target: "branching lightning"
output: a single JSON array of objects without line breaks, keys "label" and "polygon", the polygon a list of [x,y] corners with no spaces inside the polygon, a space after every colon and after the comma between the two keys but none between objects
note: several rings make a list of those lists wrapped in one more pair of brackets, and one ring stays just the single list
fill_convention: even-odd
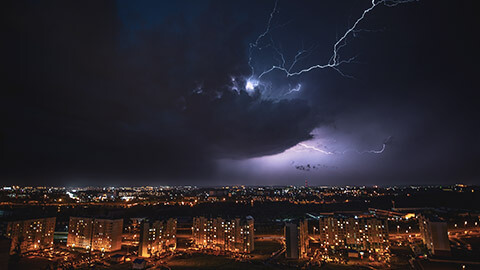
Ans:
[{"label": "branching lightning", "polygon": [[256,48],[260,50],[263,48],[258,46],[261,39],[268,35],[270,31],[272,22],[274,15],[277,11],[278,0],[276,0],[272,11],[268,20],[267,25],[264,31],[259,35],[255,41],[255,42],[249,44],[249,55],[248,64],[250,67],[251,71],[251,75],[249,79],[247,81],[247,85],[254,76],[255,72],[254,65],[253,67],[252,60],[252,50]]},{"label": "branching lightning", "polygon": [[337,154],[334,152],[332,152],[321,149],[314,146],[311,146],[304,143],[300,143],[297,145],[299,145],[307,149],[308,149],[319,152],[323,154],[330,155]]},{"label": "branching lightning", "polygon": [[389,144],[392,140],[392,136],[389,136],[382,144],[382,145],[381,149],[377,150],[365,150],[361,151],[354,149],[349,149],[339,152],[333,152],[324,150],[314,146],[308,145],[304,143],[299,143],[298,145],[303,147],[304,148],[318,152],[323,153],[321,154],[332,155],[339,154],[343,155],[348,153],[365,154],[381,154],[385,151],[387,144]]},{"label": "branching lightning", "polygon": [[[288,62],[280,45],[278,47],[272,36],[272,31],[278,27],[274,25],[274,18],[278,11],[278,0],[276,0],[268,19],[267,24],[263,32],[253,42],[249,44],[248,64],[251,71],[250,75],[245,82],[245,89],[248,93],[254,91],[257,86],[265,86],[264,80],[267,75],[275,71],[282,73],[287,78],[298,76],[319,69],[333,69],[342,76],[348,78],[354,78],[344,72],[339,68],[345,64],[353,63],[356,59],[355,57],[346,58],[342,58],[340,54],[343,48],[347,46],[347,42],[350,36],[354,38],[361,32],[379,32],[375,30],[360,29],[360,25],[373,10],[380,5],[390,7],[419,0],[370,0],[370,4],[352,24],[336,40],[332,47],[331,55],[329,59],[326,63],[321,63],[305,67],[301,67],[300,61],[309,56],[315,48],[313,47],[305,49],[302,43],[302,48],[298,50],[291,61]],[[342,151],[334,151],[323,149],[308,144],[304,142],[298,143],[296,147],[301,147],[308,150],[318,152],[324,155],[345,155],[352,153],[361,155],[366,154],[382,154],[386,149],[391,139],[390,137],[384,141],[380,149],[363,150],[349,149]],[[260,52],[267,48],[273,50],[275,64],[269,65],[262,72],[255,69],[253,53]],[[295,87],[290,87],[284,96],[300,91],[302,87],[302,83],[297,83]],[[309,164],[305,166],[301,165],[295,167],[298,169],[309,170],[312,168],[324,168],[321,166],[310,166]]]},{"label": "branching lightning", "polygon": [[299,50],[291,64],[287,67],[284,55],[275,45],[270,35],[270,44],[281,59],[277,65],[273,65],[256,76],[254,67],[252,63],[253,60],[252,53],[254,49],[262,50],[259,44],[262,39],[269,35],[272,28],[272,21],[277,10],[278,4],[278,0],[277,0],[271,13],[264,31],[257,38],[254,43],[250,43],[248,63],[251,69],[251,74],[247,81],[247,86],[252,79],[259,80],[266,75],[277,70],[283,72],[288,77],[297,76],[318,69],[325,69],[330,68],[335,70],[344,77],[352,78],[352,77],[342,72],[339,68],[341,65],[351,63],[355,60],[355,56],[347,59],[340,59],[340,50],[347,45],[347,39],[350,35],[354,35],[363,30],[358,28],[360,23],[365,19],[367,15],[373,11],[378,6],[383,4],[388,7],[392,7],[404,3],[416,1],[417,0],[371,0],[371,5],[362,12],[361,16],[357,18],[350,28],[347,29],[333,45],[331,57],[327,63],[313,65],[296,71],[292,71],[303,55],[309,51],[305,50]]},{"label": "branching lightning", "polygon": [[386,148],[386,143],[383,143],[382,146],[383,147],[379,150],[368,150],[360,151],[353,149],[346,150],[341,153],[344,154],[345,154],[349,152],[353,152],[359,154],[380,154],[384,152]]},{"label": "branching lightning", "polygon": [[299,92],[301,89],[302,85],[300,83],[298,84],[293,88],[291,89],[286,93],[283,95],[288,95],[293,93],[295,92]]}]

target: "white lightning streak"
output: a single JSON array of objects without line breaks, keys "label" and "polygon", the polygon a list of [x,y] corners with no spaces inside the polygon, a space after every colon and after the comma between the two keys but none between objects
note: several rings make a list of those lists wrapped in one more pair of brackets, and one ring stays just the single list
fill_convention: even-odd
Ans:
[{"label": "white lightning streak", "polygon": [[382,154],[386,149],[386,145],[390,142],[392,137],[391,136],[386,139],[382,145],[382,148],[379,150],[369,150],[359,151],[354,149],[350,149],[340,152],[332,152],[324,150],[321,149],[314,146],[311,146],[304,143],[299,143],[298,145],[308,149],[323,153],[328,155],[339,154],[343,155],[348,153],[351,152],[362,155],[363,154]]},{"label": "white lightning streak", "polygon": [[315,151],[320,152],[327,155],[332,155],[336,153],[332,152],[331,152],[320,149],[314,146],[312,146],[302,143],[297,144],[305,148],[310,149]]},{"label": "white lightning streak", "polygon": [[[314,65],[307,68],[302,69],[298,71],[292,72],[292,69],[297,62],[300,55],[304,53],[303,51],[299,51],[290,67],[286,69],[283,55],[275,48],[277,52],[282,58],[282,65],[274,65],[270,68],[262,72],[257,78],[259,79],[273,71],[278,70],[284,72],[287,77],[297,76],[311,71],[317,69],[322,69],[331,68],[335,70],[345,77],[352,77],[343,73],[339,68],[340,65],[350,63],[355,59],[354,57],[344,60],[340,60],[339,52],[346,44],[347,37],[351,34],[352,35],[361,30],[357,29],[358,25],[364,20],[368,13],[374,10],[377,6],[382,4],[388,7],[392,7],[404,3],[411,2],[417,0],[371,0],[371,5],[365,9],[359,18],[355,21],[351,27],[346,30],[343,34],[334,44],[331,58],[327,63]],[[270,15],[266,29],[261,35],[259,35],[255,42],[250,44],[250,52],[248,64],[251,68],[252,72],[251,78],[254,76],[254,69],[251,63],[252,59],[251,52],[253,48],[257,47],[260,40],[268,34],[271,28],[271,23],[277,8],[278,1],[276,1],[273,10]]]},{"label": "white lightning streak", "polygon": [[359,154],[380,154],[384,152],[386,148],[386,143],[383,143],[382,146],[383,147],[379,150],[368,150],[360,151],[351,149],[343,151],[342,154],[345,154],[349,152],[353,152]]},{"label": "white lightning streak", "polygon": [[292,63],[288,69],[289,73],[297,63],[300,60],[305,57],[307,57],[303,55],[312,51],[311,50],[313,49],[313,47],[308,51],[304,49],[298,51],[294,58],[293,62]]},{"label": "white lightning streak", "polygon": [[267,35],[270,31],[271,25],[274,15],[277,10],[277,8],[278,0],[276,0],[272,12],[270,13],[270,17],[267,24],[265,31],[258,36],[254,43],[250,43],[249,46],[249,56],[248,65],[250,66],[251,70],[251,74],[250,78],[252,78],[254,75],[254,68],[252,64],[251,65],[252,57],[252,49],[254,48],[258,48],[259,43],[261,39]]},{"label": "white lightning streak", "polygon": [[386,148],[386,144],[384,144],[386,143],[382,144],[382,146],[381,150],[376,150],[364,151],[364,153],[367,153],[380,154],[384,152]]},{"label": "white lightning streak", "polygon": [[297,85],[296,87],[291,89],[286,93],[283,95],[288,95],[294,92],[298,92],[300,91],[302,86],[301,84],[297,84]]}]

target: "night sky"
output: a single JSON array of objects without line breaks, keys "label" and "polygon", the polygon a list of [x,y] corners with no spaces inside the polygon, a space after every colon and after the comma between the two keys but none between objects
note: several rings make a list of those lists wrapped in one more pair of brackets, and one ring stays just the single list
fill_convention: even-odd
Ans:
[{"label": "night sky", "polygon": [[306,179],[310,185],[391,185],[459,183],[480,184],[480,132],[478,86],[478,11],[474,6],[475,1],[415,1],[391,7],[379,5],[364,18],[339,52],[341,60],[355,59],[334,69],[315,69],[297,76],[288,76],[279,69],[258,78],[260,73],[276,64],[290,67],[298,50],[306,50],[291,70],[296,71],[329,61],[334,44],[372,3],[368,0],[343,1],[279,0],[265,36],[263,36],[276,1],[30,1],[16,0],[2,3],[2,75],[0,103],[0,185],[235,185],[302,185]]}]

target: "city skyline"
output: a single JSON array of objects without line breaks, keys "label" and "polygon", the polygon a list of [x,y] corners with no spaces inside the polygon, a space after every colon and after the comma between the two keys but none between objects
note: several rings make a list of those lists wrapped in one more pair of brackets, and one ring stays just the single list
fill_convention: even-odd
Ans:
[{"label": "city skyline", "polygon": [[253,187],[245,186],[209,188],[201,187],[87,187],[79,188],[57,187],[0,187],[0,265],[6,269],[145,269],[232,269],[323,269],[327,267],[340,267],[346,269],[445,269],[477,269],[480,231],[480,204],[476,203],[480,187],[458,184],[445,186],[372,187],[264,186]]}]

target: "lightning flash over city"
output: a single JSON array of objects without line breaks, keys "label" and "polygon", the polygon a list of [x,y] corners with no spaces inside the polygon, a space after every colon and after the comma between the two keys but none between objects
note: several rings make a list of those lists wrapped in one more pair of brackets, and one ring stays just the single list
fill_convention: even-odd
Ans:
[{"label": "lightning flash over city", "polygon": [[13,270],[134,269],[202,270],[217,269],[282,270],[305,269],[472,270],[480,267],[480,142],[478,78],[478,7],[470,0],[124,0],[4,0],[0,9],[2,26],[0,100],[0,268]]}]

